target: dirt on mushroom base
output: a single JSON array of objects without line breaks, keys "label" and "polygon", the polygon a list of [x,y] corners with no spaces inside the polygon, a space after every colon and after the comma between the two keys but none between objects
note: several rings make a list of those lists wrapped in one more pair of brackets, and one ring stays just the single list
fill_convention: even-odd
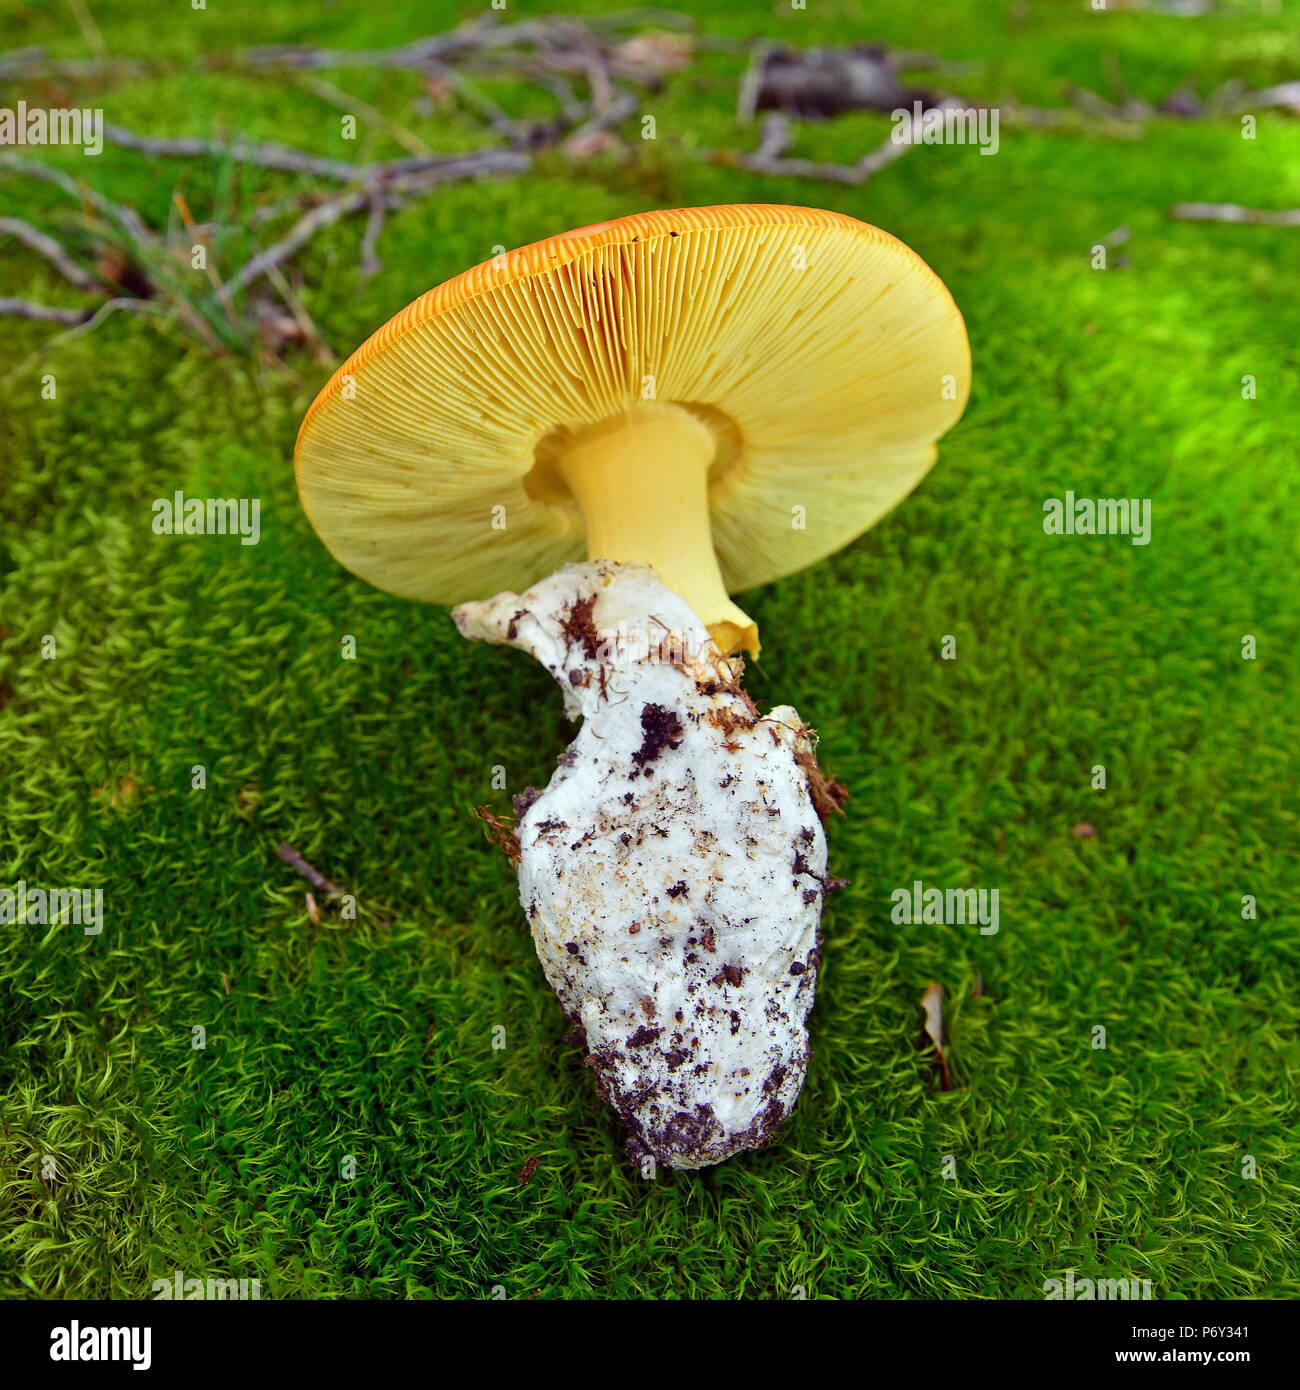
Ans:
[{"label": "dirt on mushroom base", "polygon": [[528,650],[560,684],[568,713],[584,723],[545,790],[521,796],[516,826],[521,898],[547,978],[586,1047],[599,1092],[626,1122],[628,1156],[681,1168],[703,1167],[767,1142],[798,1098],[810,1053],[806,1025],[815,995],[823,898],[831,890],[820,814],[835,803],[831,779],[812,780],[813,734],[788,705],[762,716],[739,685],[739,661],[723,658],[695,613],[646,566],[599,561],[565,567],[529,591],[462,606],[453,614],[462,635]]}]

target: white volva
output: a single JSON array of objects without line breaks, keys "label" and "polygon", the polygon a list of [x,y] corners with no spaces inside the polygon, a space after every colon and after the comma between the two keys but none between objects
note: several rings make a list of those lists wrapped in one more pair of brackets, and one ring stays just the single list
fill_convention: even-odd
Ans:
[{"label": "white volva", "polygon": [[600,1090],[629,1126],[628,1155],[680,1168],[703,1167],[765,1142],[790,1110],[802,1085],[809,1053],[806,1022],[815,994],[820,914],[827,885],[826,841],[798,755],[808,762],[813,746],[794,709],[783,705],[762,718],[740,687],[737,666],[725,660],[688,604],[664,586],[649,566],[598,561],[566,566],[522,595],[507,593],[454,610],[462,635],[526,650],[546,666],[561,686],[568,714],[584,722],[544,792],[517,797],[520,894],[545,974],[571,1020],[581,1027]]}]

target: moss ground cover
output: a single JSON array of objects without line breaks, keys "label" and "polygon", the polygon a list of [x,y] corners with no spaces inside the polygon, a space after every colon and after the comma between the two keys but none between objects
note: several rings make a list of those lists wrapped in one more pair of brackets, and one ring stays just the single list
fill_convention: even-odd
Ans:
[{"label": "moss ground cover", "polygon": [[[964,310],[975,364],[972,401],[922,487],[878,527],[825,563],[744,597],[765,638],[747,685],[763,707],[789,700],[822,731],[821,760],[853,793],[830,832],[833,869],[851,881],[830,903],[808,1086],[776,1144],[714,1170],[642,1180],[628,1164],[538,967],[509,873],[469,810],[546,779],[568,737],[548,676],[516,654],[463,643],[445,614],[375,592],[342,571],[315,539],[297,503],[290,460],[297,424],[328,370],[301,352],[281,371],[193,348],[123,315],[8,376],[0,393],[0,881],[104,888],[104,932],[15,923],[0,928],[0,1287],[8,1294],[140,1297],[174,1269],[261,1280],[263,1297],[576,1297],[1035,1297],[1060,1272],[1151,1279],[1158,1297],[1297,1296],[1297,819],[1296,420],[1300,415],[1300,231],[1170,221],[1179,200],[1300,206],[1300,121],[1262,112],[1253,142],[1234,120],[1152,119],[1137,138],[1004,126],[998,153],[922,146],[861,187],[762,176],[694,159],[695,148],[752,144],[733,114],[743,56],[718,47],[652,98],[658,138],[577,163],[544,151],[525,177],[453,185],[390,219],[374,279],[358,277],[360,221],[333,227],[299,257],[305,305],[341,351],[430,286],[505,247],[651,206],[770,201],[823,205],[886,227],[928,259]],[[1300,61],[1294,18],[1240,6],[1197,18],[993,3],[722,7],[681,1],[705,34],[814,44],[872,37],[972,65],[954,84],[974,98],[1059,106],[1068,83],[1101,90],[1115,71],[1153,104],[1180,83],[1282,82]],[[190,64],[251,42],[385,47],[473,16],[475,8],[220,4],[159,23],[116,0],[91,6],[108,50],[157,61],[95,97],[121,125],[162,134],[208,134],[219,125],[342,157],[337,111],[294,83]],[[294,182],[219,161],[163,161],[112,149],[45,155],[165,224],[175,187],[202,216]],[[151,504],[174,493],[261,498],[260,543],[153,534]],[[330,78],[443,150],[482,142],[472,120],[421,116],[413,74],[342,68]],[[1044,535],[1042,502],[1065,495],[1152,499],[1151,542]],[[914,882],[1000,889],[1000,931],[893,923],[889,894]],[[795,153],[849,163],[889,133],[884,115],[798,124]],[[0,47],[86,53],[70,12],[34,7],[0,22]],[[274,856],[285,841],[359,898],[358,920],[308,916],[302,881]],[[945,985],[954,1089],[942,1092],[920,1040],[920,998],[931,980]],[[70,303],[74,293],[25,249],[1,243],[0,292]],[[59,191],[3,177],[0,215],[54,208]],[[6,372],[52,329],[4,319]],[[1094,271],[1090,248],[1122,224],[1128,265]],[[401,154],[385,134],[363,128],[361,155]],[[503,81],[496,100],[535,102]]]}]

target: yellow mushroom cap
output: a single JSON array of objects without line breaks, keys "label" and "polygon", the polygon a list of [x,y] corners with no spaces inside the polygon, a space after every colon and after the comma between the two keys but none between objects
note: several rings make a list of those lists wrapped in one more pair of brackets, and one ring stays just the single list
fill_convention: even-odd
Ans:
[{"label": "yellow mushroom cap", "polygon": [[[911,490],[935,460],[937,439],[959,418],[969,391],[969,350],[962,317],[940,279],[903,242],[837,212],[780,205],[739,205],[644,213],[566,233],[498,256],[431,290],[383,326],[341,366],[310,407],[297,439],[295,465],[302,506],[327,547],[351,572],[394,594],[447,604],[525,588],[586,551],[584,514],[554,463],[569,447],[630,418],[687,420],[703,446],[711,535],[726,590],[736,592],[801,569],[852,541]],[[661,460],[635,448],[618,467],[652,480]],[[639,511],[648,496],[643,486],[628,489]]]}]

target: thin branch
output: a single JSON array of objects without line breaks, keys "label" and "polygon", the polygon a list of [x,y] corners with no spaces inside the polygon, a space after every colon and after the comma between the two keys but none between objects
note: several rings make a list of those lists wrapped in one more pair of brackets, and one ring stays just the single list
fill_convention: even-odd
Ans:
[{"label": "thin branch", "polygon": [[904,154],[912,145],[910,141],[895,142],[891,137],[852,165],[818,162],[800,158],[775,157],[762,152],[748,153],[726,150],[702,150],[698,157],[708,162],[739,167],[751,172],[776,177],[801,177],[856,186],[860,185]]},{"label": "thin branch", "polygon": [[147,70],[146,65],[139,60],[108,57],[85,59],[51,59],[42,47],[29,47],[0,56],[0,82],[36,77],[94,78],[110,74],[137,75]]},{"label": "thin branch", "polygon": [[366,279],[380,272],[383,267],[377,253],[377,245],[386,220],[387,200],[383,187],[377,183],[371,190],[367,223],[361,242],[359,271],[362,278]]},{"label": "thin branch", "polygon": [[79,183],[61,171],[36,161],[8,154],[0,154],[0,168],[27,175],[55,185],[80,204],[88,204],[104,215],[117,222],[131,236],[141,242],[155,239],[155,234],[133,208],[113,202],[89,187]]},{"label": "thin branch", "polygon": [[87,308],[66,308],[58,306],[52,306],[14,298],[0,298],[0,316],[5,316],[75,325],[81,323],[90,316],[91,310]]},{"label": "thin branch", "polygon": [[1226,222],[1259,225],[1300,226],[1300,208],[1276,210],[1256,209],[1234,204],[1188,203],[1175,204],[1170,210],[1170,216],[1177,220]]},{"label": "thin branch", "polygon": [[605,61],[599,49],[593,45],[585,45],[583,64],[587,75],[589,88],[597,114],[605,111],[612,105],[614,97],[610,74],[610,67]]},{"label": "thin branch", "polygon": [[774,158],[784,155],[791,145],[791,134],[789,122],[780,113],[769,113],[765,118],[761,128],[760,141],[756,154],[761,157]]},{"label": "thin branch", "polygon": [[[249,65],[300,69],[370,66],[427,71],[433,66],[448,59],[478,52],[521,46],[545,47],[554,45],[563,48],[601,31],[638,27],[657,27],[680,30],[693,28],[693,20],[671,10],[645,8],[607,16],[594,16],[585,23],[571,19],[533,20],[498,26],[489,15],[440,35],[428,36],[394,48],[373,50],[326,50],[303,45],[264,46],[247,49],[235,58]],[[211,61],[230,64],[230,57]]]},{"label": "thin branch", "polygon": [[307,173],[368,186],[376,180],[386,180],[397,186],[408,182],[411,187],[426,187],[445,180],[485,172],[519,172],[530,166],[528,158],[506,150],[484,150],[468,155],[433,154],[362,164],[316,156],[282,145],[239,140],[227,142],[186,137],[160,138],[140,136],[122,127],[106,124],[104,137],[127,148],[154,155],[185,157],[221,156],[280,171]]},{"label": "thin branch", "polygon": [[[293,211],[298,211],[314,201],[318,195],[310,192],[300,192],[253,209],[248,216],[248,226],[257,227]],[[200,225],[213,228],[222,224],[211,223]]]},{"label": "thin branch", "polygon": [[530,157],[522,152],[487,150],[474,155],[447,158],[402,176],[384,181],[375,179],[359,187],[346,190],[319,204],[298,220],[283,238],[248,261],[229,282],[232,291],[244,289],[267,272],[270,267],[281,267],[302,249],[316,234],[344,217],[371,205],[375,187],[387,187],[395,193],[422,194],[443,181],[489,173],[520,172],[532,166]]},{"label": "thin branch", "polygon": [[561,108],[561,120],[568,125],[576,124],[588,113],[589,107],[587,103],[579,99],[573,86],[563,75],[549,72],[538,72],[535,80],[555,97]]},{"label": "thin branch", "polygon": [[1249,94],[1249,104],[1271,107],[1283,107],[1295,114],[1300,114],[1300,80],[1295,80],[1260,90]]},{"label": "thin branch", "polygon": [[752,50],[749,63],[740,85],[737,107],[737,122],[742,125],[750,125],[755,116],[763,82],[764,70],[772,47],[766,43],[758,43]]},{"label": "thin branch", "polygon": [[190,137],[166,138],[142,136],[124,127],[105,122],[104,138],[119,147],[154,156],[189,158],[215,157],[226,158],[282,172],[300,173],[347,182],[362,176],[365,169],[355,163],[318,156],[272,142],[255,142],[239,138],[231,142]]},{"label": "thin branch", "polygon": [[394,171],[386,180],[387,186],[396,193],[422,193],[444,182],[489,174],[527,172],[532,166],[531,156],[521,151],[487,149],[464,156],[451,156],[405,169],[395,166],[390,166]]},{"label": "thin branch", "polygon": [[635,94],[625,93],[614,99],[603,109],[598,110],[569,136],[569,142],[579,142],[584,139],[607,131],[624,120],[640,107],[641,101]]},{"label": "thin branch", "polygon": [[471,108],[493,128],[510,139],[517,138],[519,126],[498,104],[462,73],[451,67],[436,61],[430,66],[430,75],[443,84],[466,106]]},{"label": "thin branch", "polygon": [[328,880],[306,861],[298,851],[287,843],[280,843],[275,850],[279,858],[302,876],[318,891],[326,895],[341,896],[345,891]]},{"label": "thin branch", "polygon": [[1143,138],[1143,126],[1136,121],[1118,120],[1107,117],[1091,118],[1076,106],[1059,108],[1021,107],[1004,100],[998,106],[1002,126],[1052,130],[1078,130],[1097,138],[1139,140]]},{"label": "thin branch", "polygon": [[500,27],[480,20],[441,35],[429,36],[394,48],[374,50],[330,50],[298,45],[285,45],[249,48],[237,57],[248,65],[300,69],[367,66],[427,71],[432,64],[473,51],[524,45],[544,45],[570,36],[577,26],[571,21],[543,22],[530,20]]},{"label": "thin branch", "polygon": [[56,240],[23,219],[11,217],[0,217],[0,235],[8,234],[44,258],[66,279],[77,288],[86,291],[98,291],[103,289],[101,281],[76,262]]},{"label": "thin branch", "polygon": [[540,73],[545,72],[583,76],[590,83],[602,84],[606,79],[621,78],[641,86],[656,87],[661,83],[661,74],[645,65],[599,52],[599,72],[592,64],[592,52],[569,47],[543,49],[526,56],[509,53],[484,55],[475,62],[475,70],[488,73],[514,72],[523,74],[533,80],[540,80]]},{"label": "thin branch", "polygon": [[[640,64],[623,58],[594,28],[573,19],[553,19],[500,26],[480,20],[444,34],[431,36],[389,49],[331,50],[295,45],[250,48],[239,54],[210,59],[209,65],[267,67],[291,70],[306,70],[335,67],[373,67],[408,70],[432,74],[455,59],[462,69],[472,60],[478,67],[543,65],[557,71],[582,73],[599,85],[610,75],[653,85],[659,75]],[[503,51],[513,49],[532,50],[527,63],[522,64],[518,55]],[[603,72],[592,71],[593,54]]]},{"label": "thin branch", "polygon": [[5,376],[3,380],[7,381],[18,375],[37,359],[55,348],[94,331],[112,312],[121,311],[160,315],[165,313],[161,306],[152,301],[133,298],[116,298],[106,301],[89,317],[81,316],[82,320],[65,332],[54,335],[43,343],[21,363]]},{"label": "thin branch", "polygon": [[273,267],[279,267],[288,261],[320,231],[368,204],[370,199],[370,189],[365,186],[344,191],[322,202],[297,221],[285,237],[249,260],[228,283],[232,291],[238,291],[246,288]]},{"label": "thin branch", "polygon": [[1129,114],[1125,108],[1113,104],[1091,90],[1072,85],[1067,88],[1066,96],[1072,105],[1086,114],[1100,119],[1118,122],[1130,121],[1138,118]]}]

